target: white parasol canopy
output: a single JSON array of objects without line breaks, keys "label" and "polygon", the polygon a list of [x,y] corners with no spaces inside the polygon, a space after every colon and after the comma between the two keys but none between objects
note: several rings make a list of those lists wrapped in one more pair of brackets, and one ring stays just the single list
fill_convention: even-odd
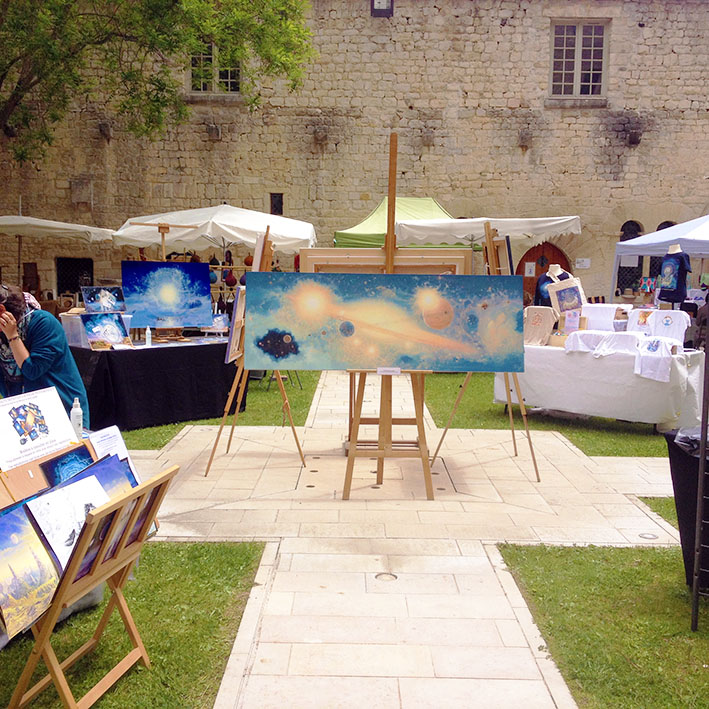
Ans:
[{"label": "white parasol canopy", "polygon": [[103,228],[16,215],[0,216],[0,233],[16,236],[24,236],[43,237],[52,236],[74,238],[78,238],[88,242],[95,242],[111,240],[112,230]]},{"label": "white parasol canopy", "polygon": [[489,223],[492,228],[497,230],[500,236],[509,236],[512,241],[527,241],[529,247],[543,242],[553,237],[568,234],[581,234],[581,224],[578,216],[564,216],[559,217],[527,218],[494,218],[482,217],[467,219],[447,219],[402,221],[397,223],[395,229],[398,244],[419,243],[437,243],[454,244],[462,242],[471,244],[484,242],[485,237],[485,223]]},{"label": "white parasol canopy", "polygon": [[26,236],[42,238],[50,236],[80,239],[85,242],[92,243],[111,240],[112,233],[110,229],[43,219],[17,215],[0,216],[0,233],[16,236],[18,240],[17,269],[19,284],[22,280],[22,238]]},{"label": "white parasol canopy", "polygon": [[161,225],[165,233],[165,245],[187,249],[203,250],[216,245],[225,248],[238,242],[253,248],[269,226],[269,237],[275,249],[287,253],[293,253],[302,248],[313,246],[316,242],[315,229],[311,223],[222,204],[217,206],[135,217],[127,220],[112,236],[116,245],[131,245],[141,247],[160,243]]}]

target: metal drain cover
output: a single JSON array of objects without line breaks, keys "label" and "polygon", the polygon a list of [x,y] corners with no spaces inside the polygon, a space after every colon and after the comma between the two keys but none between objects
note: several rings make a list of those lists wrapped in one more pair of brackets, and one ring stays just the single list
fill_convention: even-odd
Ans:
[{"label": "metal drain cover", "polygon": [[380,572],[375,575],[375,579],[382,581],[394,581],[398,579],[397,575],[389,572]]}]

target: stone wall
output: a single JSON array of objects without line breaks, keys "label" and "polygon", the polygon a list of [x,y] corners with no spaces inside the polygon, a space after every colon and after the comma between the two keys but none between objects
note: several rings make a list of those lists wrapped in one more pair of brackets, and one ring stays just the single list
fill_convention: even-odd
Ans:
[{"label": "stone wall", "polygon": [[[308,70],[302,91],[290,95],[279,82],[266,88],[262,108],[251,114],[237,95],[194,100],[191,120],[155,142],[133,138],[115,120],[92,105],[79,105],[61,128],[45,163],[19,168],[9,162],[5,144],[0,143],[0,166],[6,182],[0,197],[1,213],[17,213],[21,198],[23,214],[117,228],[129,216],[226,202],[268,212],[270,192],[284,193],[285,215],[314,222],[321,245],[331,243],[334,230],[358,223],[387,192],[389,134],[398,133],[398,195],[435,197],[454,216],[523,217],[579,214],[584,234],[556,241],[570,259],[591,258],[591,268],[580,272],[588,295],[607,293],[615,243],[623,223],[632,218],[650,232],[664,220],[683,221],[709,212],[709,180],[705,180],[709,131],[707,68],[709,64],[709,3],[701,0],[449,0],[431,3],[415,0],[396,0],[394,18],[370,18],[370,0],[313,0],[310,21],[319,58]],[[607,19],[610,39],[606,100],[592,107],[549,100],[550,26],[552,19]],[[25,259],[39,262],[43,287],[52,288],[54,256],[94,254],[96,277],[119,277],[121,253],[66,242],[25,240]],[[6,281],[16,273],[15,239],[0,236],[0,261]],[[114,125],[110,141],[102,135],[98,124],[108,121]],[[641,139],[631,146],[629,133]]]}]

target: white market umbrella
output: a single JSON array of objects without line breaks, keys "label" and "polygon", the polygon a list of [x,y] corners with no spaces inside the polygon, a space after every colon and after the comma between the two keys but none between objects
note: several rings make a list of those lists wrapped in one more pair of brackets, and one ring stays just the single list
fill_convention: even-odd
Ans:
[{"label": "white market umbrella", "polygon": [[225,248],[233,244],[242,243],[253,249],[259,237],[263,235],[269,226],[269,237],[275,249],[287,253],[294,253],[305,247],[313,246],[317,241],[313,224],[298,220],[221,204],[217,206],[135,217],[127,220],[113,235],[114,244],[144,247],[160,241],[160,235],[164,236],[163,245],[186,249],[203,250],[215,245]]},{"label": "white market umbrella", "polygon": [[4,233],[18,238],[18,285],[22,285],[21,264],[22,237],[29,236],[41,238],[51,236],[79,239],[88,243],[92,243],[111,240],[112,230],[103,228],[36,218],[18,215],[0,216],[0,233]]},{"label": "white market umbrella", "polygon": [[481,243],[485,240],[485,223],[490,223],[491,228],[496,229],[500,236],[509,236],[512,241],[527,241],[528,248],[554,237],[569,234],[581,234],[581,224],[578,216],[564,216],[559,217],[527,218],[494,218],[482,217],[467,219],[447,219],[402,221],[397,223],[395,230],[398,244],[423,243],[455,244],[462,242],[470,244]]}]

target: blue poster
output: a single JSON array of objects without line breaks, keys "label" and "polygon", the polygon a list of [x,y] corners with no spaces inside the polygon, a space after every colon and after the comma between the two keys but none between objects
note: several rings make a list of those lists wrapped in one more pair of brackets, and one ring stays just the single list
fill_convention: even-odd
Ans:
[{"label": "blue poster", "polygon": [[490,371],[515,372],[524,370],[522,283],[521,276],[478,276],[379,274],[310,274],[267,272],[247,273],[245,343],[245,369],[341,370],[392,367],[411,370],[450,371]]}]

